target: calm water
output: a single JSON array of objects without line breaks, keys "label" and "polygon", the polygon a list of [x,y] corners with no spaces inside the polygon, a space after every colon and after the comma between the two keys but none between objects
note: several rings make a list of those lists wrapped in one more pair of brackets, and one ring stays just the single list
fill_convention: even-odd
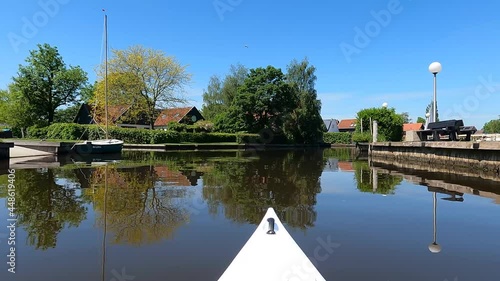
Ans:
[{"label": "calm water", "polygon": [[[64,160],[59,168],[16,169],[16,212],[18,226],[16,232],[16,274],[7,273],[7,233],[5,225],[0,228],[0,247],[3,258],[0,280],[104,280],[108,281],[189,280],[217,280],[250,236],[270,205],[274,208],[293,237],[327,280],[391,280],[461,281],[500,280],[500,182],[410,170],[398,171],[390,167],[370,167],[367,161],[352,161],[348,150],[329,150],[271,151],[247,154],[240,152],[189,152],[175,153],[125,152],[119,161],[101,167],[70,162],[83,159]],[[0,176],[0,221],[7,226],[6,192],[7,174]],[[440,247],[440,253],[431,253],[428,246],[434,242]],[[434,206],[436,206],[436,224],[434,229]]]}]

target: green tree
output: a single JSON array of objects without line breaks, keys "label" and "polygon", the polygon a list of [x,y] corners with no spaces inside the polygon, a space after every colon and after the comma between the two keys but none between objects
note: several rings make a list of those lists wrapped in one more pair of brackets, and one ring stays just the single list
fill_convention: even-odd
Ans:
[{"label": "green tree", "polygon": [[80,104],[76,104],[69,107],[62,109],[57,109],[54,116],[54,122],[59,123],[73,123],[74,119],[77,114],[80,107]]},{"label": "green tree", "polygon": [[202,115],[208,120],[215,120],[217,116],[226,112],[236,96],[238,88],[242,85],[247,77],[249,72],[247,68],[240,64],[235,65],[231,65],[229,72],[223,80],[218,76],[214,75],[210,78],[208,88],[204,91],[203,98],[204,104],[202,108]]},{"label": "green tree", "polygon": [[[187,66],[182,65],[172,56],[166,56],[164,52],[139,46],[133,46],[123,50],[113,50],[113,56],[109,62],[109,73],[127,73],[139,78],[142,86],[140,94],[147,106],[147,114],[150,121],[150,128],[154,130],[154,123],[158,114],[158,108],[165,108],[188,102],[182,95],[185,86],[189,84],[191,80],[191,75],[186,70]],[[102,70],[100,74],[103,78]]]},{"label": "green tree", "polygon": [[483,128],[484,132],[487,133],[492,134],[496,134],[500,133],[500,118],[496,120],[491,120],[484,125]]},{"label": "green tree", "polygon": [[403,118],[403,123],[411,123],[412,121],[413,120],[409,117],[409,113],[408,112],[404,112],[399,115]]},{"label": "green tree", "polygon": [[[127,123],[134,123],[139,120],[142,114],[147,114],[148,110],[148,104],[145,98],[141,94],[144,84],[141,78],[131,73],[109,73],[107,81],[107,89],[108,109],[114,106],[125,106],[129,120],[124,120],[120,117],[120,122]],[[99,123],[104,124],[106,123],[105,112],[106,96],[105,91],[106,81],[101,79],[95,83],[93,95],[89,103],[94,107],[95,120]],[[108,120],[109,125],[117,122],[121,112],[112,112],[109,109]]]},{"label": "green tree", "polygon": [[67,67],[57,49],[47,44],[39,45],[37,50],[30,51],[30,56],[26,59],[27,65],[23,66],[19,66],[18,76],[14,78],[14,83],[28,103],[33,111],[46,125],[50,125],[54,120],[55,110],[62,105],[70,105],[78,101],[80,91],[85,85],[87,81],[87,74],[78,66],[75,67],[71,66]]},{"label": "green tree", "polygon": [[226,104],[222,97],[222,80],[216,75],[212,75],[209,80],[209,84],[207,88],[203,94],[203,101],[204,103],[201,109],[202,114],[206,120],[214,120],[217,114],[218,114],[225,110]]},{"label": "green tree", "polygon": [[258,68],[250,70],[249,76],[241,87],[238,88],[237,94],[231,106],[226,114],[216,120],[215,126],[229,132],[244,131],[252,133],[257,133],[261,132],[265,129],[269,129],[274,133],[281,133],[284,124],[290,116],[290,114],[297,104],[296,97],[294,90],[285,80],[285,76],[280,69],[269,66],[266,68]]},{"label": "green tree", "polygon": [[14,132],[20,132],[22,137],[24,137],[25,129],[33,125],[42,125],[39,119],[32,108],[32,107],[16,86],[14,84],[10,84],[7,90],[0,90],[0,123],[5,123],[11,126]]},{"label": "green tree", "polygon": [[417,119],[417,123],[426,123],[426,119],[422,117],[418,117]]},{"label": "green tree", "polygon": [[404,121],[401,115],[396,113],[394,108],[369,108],[359,111],[357,114],[356,131],[359,132],[361,131],[361,119],[364,120],[363,125],[363,132],[370,131],[370,123],[365,121],[367,120],[377,121],[378,127],[378,133],[379,141],[401,141],[403,130],[402,132],[403,121]]},{"label": "green tree", "polygon": [[287,80],[295,91],[297,104],[295,109],[293,109],[291,116],[287,125],[287,131],[291,134],[290,138],[297,143],[315,143],[321,140],[325,129],[324,123],[321,116],[321,101],[317,99],[317,92],[315,88],[316,77],[315,72],[316,68],[308,63],[310,62],[306,58],[300,62],[294,59],[287,68]]}]

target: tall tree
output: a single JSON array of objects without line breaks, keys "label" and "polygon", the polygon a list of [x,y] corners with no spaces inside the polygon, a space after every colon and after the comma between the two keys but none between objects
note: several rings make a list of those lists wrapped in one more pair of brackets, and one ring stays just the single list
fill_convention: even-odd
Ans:
[{"label": "tall tree", "polygon": [[113,56],[109,62],[109,73],[129,73],[139,77],[142,84],[142,88],[140,94],[147,105],[147,114],[150,120],[150,128],[154,129],[154,122],[158,114],[157,109],[174,106],[180,103],[186,103],[187,100],[183,97],[182,92],[191,80],[191,75],[185,71],[187,67],[182,65],[172,56],[166,56],[163,51],[151,49],[140,46],[133,46],[123,50],[113,50]]},{"label": "tall tree", "polygon": [[291,138],[296,142],[305,143],[313,143],[322,139],[324,129],[324,123],[321,116],[321,101],[317,99],[317,92],[315,88],[316,77],[315,72],[316,68],[310,64],[306,57],[300,62],[294,59],[287,68],[287,80],[295,90],[297,104],[295,109],[292,112],[290,121],[287,127],[287,131],[291,134]]},{"label": "tall tree", "polygon": [[249,76],[238,90],[233,102],[227,113],[216,119],[215,127],[219,129],[230,132],[245,131],[252,133],[259,133],[265,129],[269,129],[276,133],[282,133],[284,124],[290,116],[291,111],[295,108],[296,103],[294,89],[285,81],[285,76],[280,69],[269,66],[266,68],[258,68],[250,70]]},{"label": "tall tree", "polygon": [[224,101],[222,97],[222,84],[221,80],[216,74],[210,77],[208,86],[207,87],[203,94],[203,101],[204,103],[202,107],[201,111],[203,115],[206,120],[214,120],[215,116],[224,110],[225,110],[224,105],[225,107]]},{"label": "tall tree", "polygon": [[204,104],[202,110],[204,117],[209,120],[215,120],[216,116],[222,114],[227,111],[227,110],[236,96],[238,88],[243,84],[248,75],[248,69],[239,63],[235,65],[231,65],[228,73],[223,80],[219,77],[215,75],[210,78],[208,86],[203,95]]},{"label": "tall tree", "polygon": [[[134,74],[130,73],[117,73],[108,73],[107,85],[107,89],[108,108],[112,108],[118,106],[123,109],[127,109],[127,116],[131,116],[133,118],[129,122],[135,122],[134,117],[137,118],[143,113],[148,112],[148,104],[145,98],[141,94],[144,84],[141,78]],[[99,123],[105,124],[105,101],[106,97],[105,92],[105,81],[102,79],[96,82],[92,98],[90,99],[90,103],[94,108],[96,121]],[[118,112],[111,112],[113,113],[108,115],[108,123],[113,124],[116,120]]]},{"label": "tall tree", "polygon": [[52,123],[54,119],[54,114],[57,108],[62,105],[71,105],[78,100],[80,91],[85,85],[87,81],[87,74],[79,67],[71,66],[67,67],[58,51],[58,49],[47,44],[39,45],[37,50],[30,51],[30,56],[26,59],[27,65],[23,66],[19,66],[18,76],[14,78],[14,83],[28,103],[32,106],[32,110],[38,115],[39,119],[44,121],[48,125]]}]

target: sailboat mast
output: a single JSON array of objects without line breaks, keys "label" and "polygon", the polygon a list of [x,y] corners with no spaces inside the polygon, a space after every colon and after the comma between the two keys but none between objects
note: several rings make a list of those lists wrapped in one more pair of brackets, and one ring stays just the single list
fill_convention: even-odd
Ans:
[{"label": "sailboat mast", "polygon": [[105,13],[105,113],[106,125],[106,129],[105,136],[106,134],[106,139],[108,139],[108,108],[107,87],[108,65],[107,67],[108,57],[108,48],[107,21],[107,16]]}]

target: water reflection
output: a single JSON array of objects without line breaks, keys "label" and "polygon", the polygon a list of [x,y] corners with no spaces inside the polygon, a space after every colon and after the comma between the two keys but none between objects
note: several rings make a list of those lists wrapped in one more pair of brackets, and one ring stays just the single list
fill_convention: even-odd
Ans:
[{"label": "water reflection", "polygon": [[[93,210],[97,214],[96,223],[101,229],[104,225],[104,216],[106,216],[107,230],[111,236],[111,242],[117,244],[124,243],[138,245],[157,242],[162,239],[171,237],[177,228],[188,222],[188,210],[185,201],[189,196],[189,190],[178,185],[180,176],[174,173],[159,176],[157,171],[170,171],[165,167],[159,167],[145,166],[121,169],[109,165],[93,169],[89,178],[90,186],[84,190],[83,195],[88,202],[92,202]],[[107,188],[102,187],[107,176]],[[105,205],[105,194],[110,198]]]},{"label": "water reflection", "polygon": [[26,231],[28,244],[38,249],[43,250],[56,247],[57,239],[58,234],[66,227],[77,227],[86,217],[87,210],[82,199],[75,188],[56,183],[56,176],[54,170],[48,169],[46,170],[20,170],[16,171],[16,212],[18,221],[18,225]]},{"label": "water reflection", "polygon": [[203,197],[207,202],[210,212],[214,214],[223,214],[228,218],[237,222],[258,224],[268,207],[272,206],[288,226],[304,229],[313,226],[316,219],[316,212],[314,208],[316,201],[316,195],[321,192],[320,179],[324,164],[322,150],[312,150],[310,151],[271,151],[260,154],[256,161],[226,161],[214,163],[213,170],[203,176]]},{"label": "water reflection", "polygon": [[380,173],[376,167],[370,166],[367,161],[356,161],[352,163],[354,170],[354,177],[355,177],[358,190],[362,192],[369,192],[379,194],[394,194],[397,186],[400,185],[403,180],[403,177],[399,175],[394,175],[387,173]]}]

